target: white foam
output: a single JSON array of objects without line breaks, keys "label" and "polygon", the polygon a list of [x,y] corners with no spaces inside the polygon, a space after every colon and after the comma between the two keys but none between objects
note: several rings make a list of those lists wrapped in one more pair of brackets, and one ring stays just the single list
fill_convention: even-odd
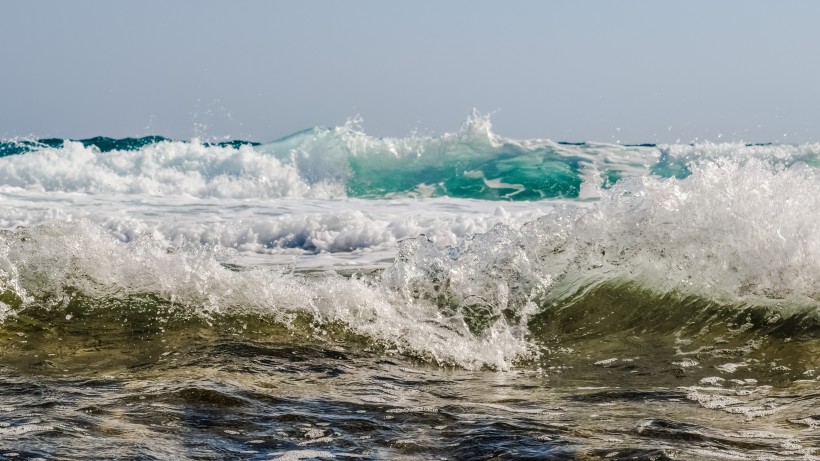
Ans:
[{"label": "white foam", "polygon": [[811,429],[820,428],[820,418],[812,417],[807,417],[800,419],[791,419],[789,420],[791,423],[804,425]]},{"label": "white foam", "polygon": [[[79,142],[65,141],[62,147],[41,147],[25,154],[0,157],[0,184],[24,189],[102,194],[186,195],[196,197],[263,199],[287,197],[338,198],[347,196],[346,186],[353,176],[368,180],[370,175],[392,175],[396,178],[409,171],[418,172],[452,164],[454,174],[483,179],[487,188],[512,188],[508,197],[520,193],[524,186],[506,183],[504,177],[486,177],[482,170],[459,170],[462,161],[474,166],[508,158],[512,153],[545,162],[543,168],[575,169],[582,179],[580,199],[599,198],[605,176],[638,177],[652,173],[681,174],[690,163],[713,162],[720,159],[755,160],[786,165],[803,162],[816,167],[820,166],[820,144],[784,145],[757,145],[703,143],[688,145],[629,146],[601,143],[564,144],[542,139],[520,140],[505,138],[493,132],[490,117],[474,112],[457,131],[436,136],[411,136],[400,138],[375,138],[362,131],[358,119],[334,128],[313,128],[261,146],[222,147],[204,144],[197,140],[190,142],[165,141],[144,146],[132,151],[113,151],[102,153],[95,147],[85,147]],[[399,192],[406,195],[423,196],[436,186],[420,182],[414,191]],[[351,171],[351,160],[355,160],[362,172]]]},{"label": "white foam", "polygon": [[560,209],[518,230],[498,225],[488,233],[469,238],[457,247],[442,252],[422,239],[405,246],[396,266],[387,271],[387,279],[396,287],[412,286],[414,291],[433,293],[445,286],[458,298],[481,297],[505,308],[518,308],[536,297],[557,298],[576,293],[580,287],[614,279],[634,281],[660,293],[674,290],[732,303],[744,302],[817,306],[820,301],[820,192],[820,177],[816,170],[799,165],[786,169],[753,159],[744,162],[722,161],[693,167],[693,174],[685,180],[664,180],[648,177],[627,180],[605,193],[602,199],[586,208]]},{"label": "white foam", "polygon": [[163,142],[147,145],[135,151],[114,151],[101,154],[96,147],[86,147],[78,142],[66,141],[61,148],[46,148],[25,154],[0,158],[0,184],[10,187],[51,192],[79,192],[89,194],[122,194],[183,195],[199,197],[266,199],[284,197],[313,197],[344,196],[343,185],[321,182],[308,183],[300,175],[296,168],[268,155],[253,150],[250,146],[228,147],[208,146],[198,142]]},{"label": "white foam", "polygon": [[69,286],[95,297],[150,293],[184,308],[197,315],[246,312],[262,314],[288,324],[299,313],[310,314],[319,325],[328,322],[341,322],[355,332],[391,344],[400,351],[409,351],[436,361],[471,368],[487,365],[507,369],[517,359],[531,353],[523,330],[499,321],[480,334],[472,334],[458,316],[444,317],[434,305],[423,301],[408,300],[374,281],[323,274],[307,277],[286,272],[258,268],[239,272],[228,270],[219,263],[220,255],[216,249],[202,246],[192,246],[169,252],[165,245],[149,238],[137,239],[127,244],[113,238],[103,229],[86,221],[75,223],[56,223],[0,234],[0,291],[12,290],[27,303],[44,296],[58,300],[68,295],[63,291]]},{"label": "white foam", "polygon": [[18,227],[31,227],[55,221],[72,222],[84,220],[98,224],[124,243],[146,237],[164,241],[168,248],[188,244],[216,245],[237,251],[237,262],[250,265],[267,264],[294,265],[298,267],[382,267],[389,264],[396,252],[398,240],[423,234],[441,246],[453,245],[466,235],[485,232],[498,223],[518,227],[549,212],[553,204],[507,203],[501,206],[490,202],[460,199],[402,199],[371,201],[356,199],[277,199],[274,203],[237,199],[170,196],[88,194],[14,189],[0,186],[0,229],[14,230]]},{"label": "white foam", "polygon": [[681,361],[677,362],[672,362],[673,364],[678,366],[682,368],[686,368],[698,366],[699,362],[690,358],[686,358]]},{"label": "white foam", "polygon": [[24,424],[22,425],[14,426],[0,427],[0,436],[7,438],[12,438],[23,435],[29,434],[33,432],[46,432],[54,430],[53,426],[34,424]]},{"label": "white foam", "polygon": [[702,384],[706,384],[714,386],[720,383],[725,381],[725,379],[720,377],[705,377],[700,380],[701,385]]},{"label": "white foam", "polygon": [[727,363],[714,367],[723,372],[731,374],[736,372],[739,368],[743,367],[747,367],[748,365],[744,363]]},{"label": "white foam", "polygon": [[712,409],[725,409],[728,407],[743,403],[742,401],[730,396],[706,394],[693,389],[686,395],[687,399],[695,401],[705,408]]},{"label": "white foam", "polygon": [[273,459],[284,461],[290,461],[312,459],[335,459],[336,455],[329,451],[321,450],[312,450],[305,449],[301,450],[289,450],[279,455]]}]

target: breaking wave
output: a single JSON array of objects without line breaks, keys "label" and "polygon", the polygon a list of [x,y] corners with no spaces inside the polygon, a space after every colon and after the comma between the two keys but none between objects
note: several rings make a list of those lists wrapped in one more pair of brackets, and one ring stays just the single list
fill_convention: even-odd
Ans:
[{"label": "breaking wave", "polygon": [[76,141],[55,139],[6,141],[0,144],[0,181],[4,186],[51,192],[78,192],[90,194],[121,194],[182,195],[202,198],[269,199],[289,197],[325,199],[351,197],[378,199],[401,197],[444,197],[514,201],[553,198],[595,198],[622,178],[649,175],[664,178],[689,176],[690,164],[726,158],[757,159],[787,166],[798,163],[820,167],[820,145],[760,145],[726,144],[667,145],[626,145],[591,143],[564,143],[545,140],[512,140],[493,133],[489,117],[473,114],[458,131],[437,136],[414,136],[402,138],[375,138],[364,133],[355,119],[340,127],[308,129],[267,144],[239,141],[216,143],[174,141],[157,136],[117,139],[99,137]]},{"label": "breaking wave", "polygon": [[[235,268],[230,260],[243,251],[218,240],[204,244],[196,240],[170,247],[165,236],[146,233],[120,240],[101,224],[86,220],[52,220],[27,228],[4,231],[0,237],[0,307],[6,320],[40,308],[61,318],[78,308],[86,312],[145,305],[133,300],[151,299],[150,314],[212,319],[250,315],[311,335],[326,335],[330,326],[411,356],[469,368],[488,366],[504,369],[543,354],[542,343],[575,348],[579,329],[593,335],[611,334],[624,325],[650,332],[662,327],[660,319],[683,319],[695,333],[719,320],[727,325],[750,323],[746,330],[760,335],[781,334],[816,341],[820,308],[820,183],[817,169],[806,162],[749,156],[688,163],[683,178],[646,175],[623,178],[611,187],[599,189],[600,199],[590,202],[552,202],[542,217],[519,214],[516,221],[497,213],[495,226],[437,242],[425,236],[400,239],[395,260],[382,271],[349,277],[330,272],[294,272],[287,268]],[[230,153],[233,147],[206,147],[179,143],[178,148]],[[260,160],[264,155],[241,146],[237,151]],[[412,201],[401,201],[385,206],[412,207]],[[337,251],[352,251],[349,245],[338,244]]]}]

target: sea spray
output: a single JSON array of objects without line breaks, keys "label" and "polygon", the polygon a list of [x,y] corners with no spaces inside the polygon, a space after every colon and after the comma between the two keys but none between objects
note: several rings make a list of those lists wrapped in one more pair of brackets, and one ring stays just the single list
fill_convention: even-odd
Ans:
[{"label": "sea spray", "polygon": [[650,175],[682,178],[689,174],[689,164],[728,158],[739,160],[755,159],[788,166],[800,162],[816,168],[820,163],[818,144],[788,145],[702,144],[684,145],[627,145],[592,143],[564,143],[547,140],[510,140],[492,132],[489,117],[473,114],[458,131],[437,136],[415,136],[404,138],[375,138],[364,133],[355,121],[336,128],[312,128],[264,145],[244,142],[212,144],[199,141],[181,142],[158,137],[117,140],[104,138],[76,141],[50,140],[46,143],[18,140],[1,143],[3,152],[17,154],[0,156],[0,179],[5,186],[59,192],[171,195],[186,195],[203,198],[272,199],[287,197],[326,198],[360,197],[367,198],[443,196],[487,200],[538,200],[548,198],[597,198],[599,189],[613,186],[620,178]]},{"label": "sea spray", "polygon": [[442,250],[432,250],[425,236],[403,246],[399,257],[386,276],[396,286],[414,285],[414,290],[435,293],[448,290],[457,298],[480,296],[494,300],[489,303],[503,309],[509,301],[521,306],[534,299],[553,300],[598,283],[615,280],[638,283],[658,292],[679,291],[728,302],[781,303],[817,306],[820,301],[820,229],[814,224],[820,221],[820,177],[817,170],[800,163],[788,168],[752,159],[741,161],[724,160],[691,165],[692,175],[682,180],[649,177],[631,178],[602,193],[601,200],[588,207],[565,206],[516,230],[500,224],[485,234],[471,236],[458,245]]},{"label": "sea spray", "polygon": [[170,249],[149,238],[139,239],[127,244],[122,243],[97,226],[82,221],[75,224],[55,224],[5,233],[1,236],[3,253],[2,289],[5,298],[17,300],[6,305],[6,316],[34,307],[52,309],[57,316],[65,315],[64,308],[75,295],[99,301],[85,306],[86,310],[120,305],[117,300],[146,294],[184,316],[197,317],[253,315],[291,326],[296,315],[309,316],[317,327],[328,323],[341,322],[351,331],[405,350],[411,355],[445,364],[454,364],[469,368],[484,366],[507,368],[520,356],[528,353],[520,332],[504,328],[472,334],[449,319],[443,319],[433,304],[400,298],[371,279],[346,278],[330,273],[320,277],[309,277],[280,270],[260,269],[234,271],[220,264],[220,249],[198,246]]}]

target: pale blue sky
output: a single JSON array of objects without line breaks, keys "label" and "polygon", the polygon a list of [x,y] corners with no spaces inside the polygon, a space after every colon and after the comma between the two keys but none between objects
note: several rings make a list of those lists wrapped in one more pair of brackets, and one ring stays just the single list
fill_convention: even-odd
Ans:
[{"label": "pale blue sky", "polygon": [[229,137],[267,141],[309,127],[339,125],[359,114],[366,132],[378,136],[405,136],[412,132],[436,134],[457,129],[473,108],[493,114],[494,131],[508,137],[632,142],[689,142],[696,139],[774,142],[820,142],[820,2],[813,1],[454,1],[220,1],[6,1],[0,3],[0,137],[26,136],[79,138],[99,135],[117,137],[159,134],[176,138]]}]

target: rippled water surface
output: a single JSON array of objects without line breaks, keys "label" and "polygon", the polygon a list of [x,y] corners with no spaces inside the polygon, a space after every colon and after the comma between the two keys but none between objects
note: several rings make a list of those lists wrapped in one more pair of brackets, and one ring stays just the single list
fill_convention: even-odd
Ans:
[{"label": "rippled water surface", "polygon": [[736,330],[730,320],[715,319],[714,334],[682,327],[634,328],[587,328],[573,341],[575,349],[556,347],[545,332],[540,356],[506,371],[437,366],[330,325],[321,327],[296,319],[290,329],[264,319],[241,316],[201,320],[184,318],[153,310],[121,309],[91,316],[69,305],[58,319],[51,311],[34,309],[4,323],[2,339],[1,454],[6,457],[58,459],[490,459],[814,459],[820,446],[820,385],[816,377],[818,342],[816,325],[791,326],[802,338],[800,343]]}]

